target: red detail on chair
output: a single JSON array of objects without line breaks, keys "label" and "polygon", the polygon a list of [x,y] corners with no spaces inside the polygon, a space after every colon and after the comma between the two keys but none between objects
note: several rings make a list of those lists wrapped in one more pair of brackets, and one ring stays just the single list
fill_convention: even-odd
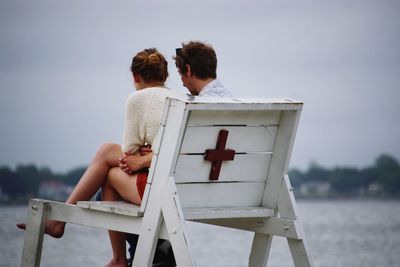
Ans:
[{"label": "red detail on chair", "polygon": [[225,149],[228,135],[228,131],[223,129],[224,130],[220,130],[217,141],[216,149],[207,149],[205,152],[205,160],[213,162],[212,163],[212,165],[210,173],[209,180],[218,180],[222,164],[223,161],[227,161],[227,160],[231,161],[234,160],[235,152],[235,150],[229,149]]}]

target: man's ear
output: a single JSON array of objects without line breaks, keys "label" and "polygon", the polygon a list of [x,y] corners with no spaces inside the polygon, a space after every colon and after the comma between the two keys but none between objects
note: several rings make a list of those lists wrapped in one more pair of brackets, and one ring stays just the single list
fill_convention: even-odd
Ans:
[{"label": "man's ear", "polygon": [[142,80],[141,76],[138,74],[133,74],[133,78],[135,83],[140,83]]},{"label": "man's ear", "polygon": [[186,71],[185,75],[188,77],[192,76],[191,69],[190,65],[189,64],[186,64],[185,68],[186,66]]}]

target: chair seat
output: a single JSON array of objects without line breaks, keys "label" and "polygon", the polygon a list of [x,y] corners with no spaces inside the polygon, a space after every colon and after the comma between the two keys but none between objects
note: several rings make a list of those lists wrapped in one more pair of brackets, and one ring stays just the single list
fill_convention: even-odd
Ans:
[{"label": "chair seat", "polygon": [[272,209],[261,207],[239,207],[231,208],[195,208],[191,209],[189,208],[183,209],[184,216],[186,220],[220,219],[229,218],[264,218],[274,216],[275,212],[274,209]]},{"label": "chair seat", "polygon": [[[239,207],[231,208],[189,208],[183,209],[184,216],[186,220],[214,219],[217,218],[221,219],[226,218],[248,218],[269,217],[274,216],[275,212],[274,209],[270,209],[262,207]],[[140,211],[140,206],[122,201],[79,201],[77,204],[78,207],[83,208],[117,214],[136,217],[140,217],[144,215]]]},{"label": "chair seat", "polygon": [[78,201],[77,204],[78,207],[83,208],[111,213],[129,216],[136,217],[141,217],[144,215],[143,214],[140,210],[140,206],[126,202],[122,201]]}]

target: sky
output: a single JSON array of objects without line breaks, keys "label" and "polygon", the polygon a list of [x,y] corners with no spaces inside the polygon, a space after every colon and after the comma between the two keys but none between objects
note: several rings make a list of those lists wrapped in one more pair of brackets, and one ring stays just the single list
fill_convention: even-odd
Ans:
[{"label": "sky", "polygon": [[285,97],[303,101],[304,105],[294,147],[290,167],[306,169],[312,161],[326,167],[345,166],[365,167],[371,165],[380,154],[386,153],[400,159],[400,33],[400,2],[395,0],[220,0],[187,1],[181,0],[164,1],[92,0],[32,0],[0,0],[0,165],[13,166],[32,163],[60,172],[88,164],[99,146],[105,142],[121,142],[126,98],[134,89],[129,69],[132,56],[144,48],[155,47],[168,58],[170,75],[166,85],[174,91],[185,92],[172,59],[176,47],[180,47],[182,42],[197,40],[207,42],[215,48],[218,58],[218,78],[238,96],[270,98]]}]

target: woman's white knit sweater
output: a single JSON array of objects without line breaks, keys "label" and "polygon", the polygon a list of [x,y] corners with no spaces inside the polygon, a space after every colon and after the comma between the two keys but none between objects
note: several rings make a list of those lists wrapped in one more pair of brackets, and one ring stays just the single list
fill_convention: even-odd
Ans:
[{"label": "woman's white knit sweater", "polygon": [[140,90],[133,93],[128,97],[126,109],[125,126],[122,145],[122,150],[124,153],[131,154],[137,152],[140,147],[146,144],[152,145],[158,131],[163,113],[166,97],[174,95],[168,89],[161,87],[153,87]]}]

